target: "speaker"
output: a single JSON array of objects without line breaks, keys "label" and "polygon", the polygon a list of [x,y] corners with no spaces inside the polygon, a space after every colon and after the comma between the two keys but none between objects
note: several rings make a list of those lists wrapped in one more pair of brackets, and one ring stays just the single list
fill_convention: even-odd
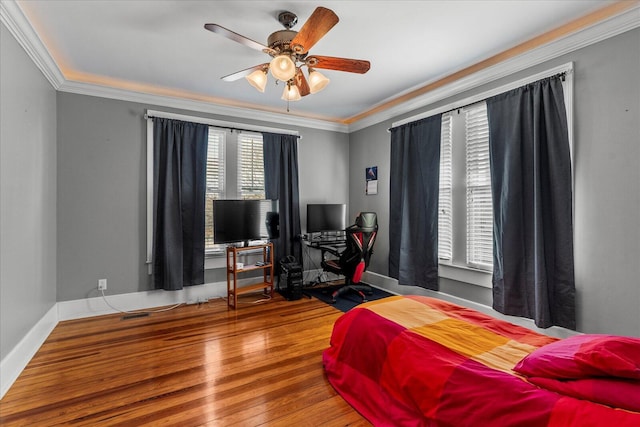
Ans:
[{"label": "speaker", "polygon": [[280,232],[279,224],[279,216],[278,212],[266,212],[266,218],[265,223],[269,239],[273,240],[279,238],[279,230]]},{"label": "speaker", "polygon": [[302,297],[303,279],[303,272],[302,267],[296,260],[289,257],[280,261],[281,270],[278,288],[279,293],[289,301],[300,299]]}]

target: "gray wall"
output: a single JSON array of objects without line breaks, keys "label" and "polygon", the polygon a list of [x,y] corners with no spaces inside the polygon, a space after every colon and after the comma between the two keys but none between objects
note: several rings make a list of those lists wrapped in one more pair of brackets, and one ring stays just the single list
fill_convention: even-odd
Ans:
[{"label": "gray wall", "polygon": [[576,58],[575,87],[575,235],[575,262],[578,314],[578,325],[583,330],[593,332],[612,332],[640,337],[640,228],[640,28],[632,31],[581,50]]},{"label": "gray wall", "polygon": [[56,300],[56,92],[9,32],[4,25],[0,26],[0,359],[4,359],[27,333],[54,305]]},{"label": "gray wall", "polygon": [[145,269],[146,249],[146,203],[146,123],[143,119],[144,106],[102,98],[58,93],[58,247],[58,302],[98,296],[97,279],[108,278],[108,295],[148,290],[150,281]]},{"label": "gray wall", "polygon": [[[67,93],[58,93],[58,302],[98,296],[97,279],[108,278],[108,294],[122,294],[152,289],[145,264],[146,254],[146,122],[142,117],[147,108],[235,122],[239,121],[273,127],[296,129],[281,123],[263,123],[122,101]],[[347,202],[348,134],[304,128],[298,128],[302,138],[299,142],[299,157],[301,209],[304,213],[308,201],[325,201]],[[205,272],[205,283],[225,281],[224,269],[212,269]]]},{"label": "gray wall", "polygon": [[[640,29],[636,29],[460,95],[350,134],[350,207],[352,211],[370,209],[378,212],[380,219],[380,233],[370,270],[384,275],[388,274],[388,205],[390,136],[386,129],[396,120],[447,104],[570,61],[575,63],[574,129],[575,219],[574,225],[578,331],[595,333],[611,333],[640,336],[640,219],[640,72]],[[477,302],[491,305],[491,294],[489,289],[441,278],[441,290]],[[364,196],[364,166],[379,165],[379,195]]]},{"label": "gray wall", "polygon": [[[340,203],[349,204],[349,135],[345,133],[334,133],[331,138],[323,137],[326,132],[311,129],[304,132],[304,137],[300,142],[299,151],[300,204],[302,233],[306,233],[306,208],[308,203]],[[315,270],[320,268],[321,256],[320,251],[303,245],[303,258],[302,262],[305,270]],[[316,278],[316,273],[309,273],[304,277],[304,281],[312,281]]]}]

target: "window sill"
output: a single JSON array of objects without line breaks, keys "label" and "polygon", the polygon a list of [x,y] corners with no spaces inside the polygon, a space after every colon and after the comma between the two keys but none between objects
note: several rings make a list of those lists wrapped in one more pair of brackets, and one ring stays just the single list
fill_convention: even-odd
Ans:
[{"label": "window sill", "polygon": [[456,265],[445,261],[439,261],[439,277],[457,281],[487,288],[492,288],[492,271],[482,270],[460,265]]}]

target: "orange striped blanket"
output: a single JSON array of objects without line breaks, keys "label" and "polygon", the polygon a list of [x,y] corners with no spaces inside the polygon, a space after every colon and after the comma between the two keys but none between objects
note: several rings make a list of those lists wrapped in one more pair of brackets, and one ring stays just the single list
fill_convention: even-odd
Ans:
[{"label": "orange striped blanket", "polygon": [[334,326],[330,346],[323,354],[323,363],[328,379],[340,395],[376,426],[498,426],[537,427],[640,426],[640,413],[613,408],[604,405],[559,394],[534,385],[512,370],[518,361],[536,349],[557,340],[530,330],[445,301],[419,296],[395,296],[360,305],[341,316]]}]

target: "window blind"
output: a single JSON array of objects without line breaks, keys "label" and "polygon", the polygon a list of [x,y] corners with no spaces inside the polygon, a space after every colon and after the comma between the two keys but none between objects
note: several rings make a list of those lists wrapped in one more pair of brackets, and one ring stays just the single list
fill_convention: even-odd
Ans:
[{"label": "window blind", "polygon": [[264,199],[265,195],[264,173],[263,146],[262,135],[256,134],[242,133],[239,137],[238,172],[238,193],[242,199]]},{"label": "window blind", "polygon": [[207,193],[216,193],[221,196],[224,192],[224,175],[225,171],[224,162],[224,151],[225,133],[211,128],[209,128],[208,146],[207,153],[206,181]]},{"label": "window blind", "polygon": [[490,270],[493,263],[493,214],[489,162],[489,136],[486,103],[482,102],[465,108],[466,150],[466,188],[467,224],[467,264],[473,267]]},{"label": "window blind", "polygon": [[452,116],[450,112],[442,115],[439,184],[438,233],[438,258],[446,260],[451,260],[452,256],[452,172]]},{"label": "window blind", "polygon": [[205,249],[211,249],[214,247],[213,228],[213,200],[220,199],[224,197],[224,189],[225,164],[224,160],[225,132],[217,130],[210,126],[208,136],[206,179],[205,221]]}]

